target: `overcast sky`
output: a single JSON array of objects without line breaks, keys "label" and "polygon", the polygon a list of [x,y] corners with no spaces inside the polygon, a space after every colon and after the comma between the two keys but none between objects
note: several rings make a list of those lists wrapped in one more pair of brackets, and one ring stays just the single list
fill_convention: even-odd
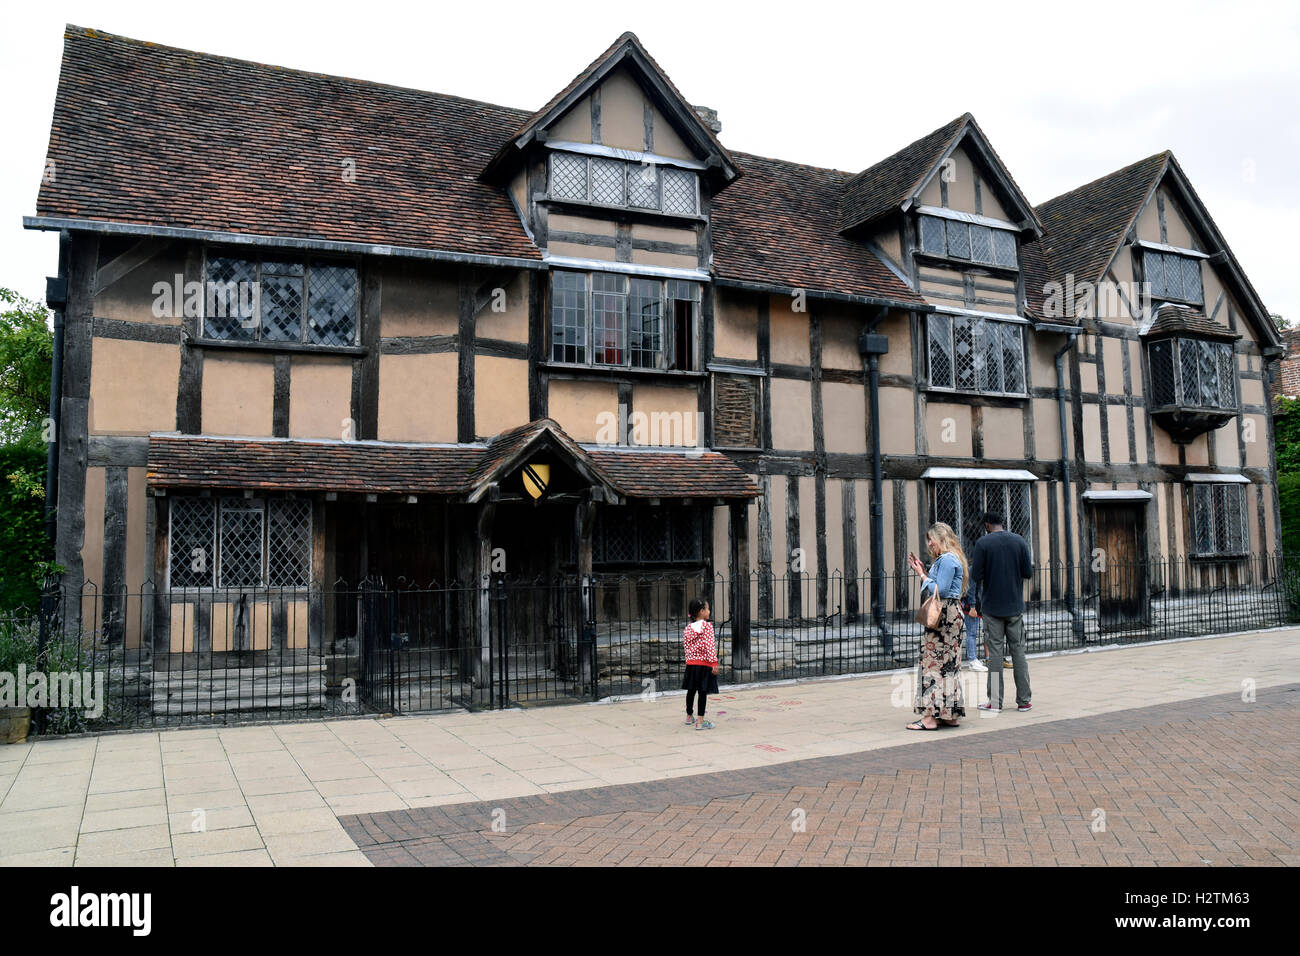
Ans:
[{"label": "overcast sky", "polygon": [[1029,200],[1036,204],[1162,149],[1172,148],[1270,311],[1300,320],[1300,286],[1292,244],[1300,229],[1300,3],[1080,3],[1075,5],[988,3],[748,4],[732,6],[668,0],[611,3],[280,3],[232,1],[199,4],[55,1],[7,8],[5,53],[0,59],[7,140],[0,189],[0,283],[35,298],[44,295],[44,276],[57,271],[57,240],[22,228],[21,216],[33,214],[48,138],[65,22],[198,51],[454,94],[524,109],[537,109],[626,29],[634,31],[690,102],[717,109],[728,148],[857,172],[965,111],[972,111]]}]

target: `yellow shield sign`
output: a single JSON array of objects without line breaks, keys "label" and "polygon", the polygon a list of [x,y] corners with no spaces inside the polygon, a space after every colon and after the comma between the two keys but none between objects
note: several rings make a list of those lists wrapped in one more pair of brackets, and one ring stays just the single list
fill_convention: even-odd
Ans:
[{"label": "yellow shield sign", "polygon": [[549,481],[550,470],[549,465],[541,464],[528,464],[523,467],[522,476],[524,488],[532,498],[539,499],[546,491]]}]

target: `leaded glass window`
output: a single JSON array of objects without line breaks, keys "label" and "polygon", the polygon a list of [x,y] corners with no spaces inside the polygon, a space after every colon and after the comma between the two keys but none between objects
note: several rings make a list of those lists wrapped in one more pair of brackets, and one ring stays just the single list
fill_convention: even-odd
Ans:
[{"label": "leaded glass window", "polygon": [[948,247],[948,255],[955,258],[970,259],[970,250],[969,227],[967,223],[954,220],[947,220],[945,225]]},{"label": "leaded glass window", "polygon": [[307,587],[310,583],[312,527],[311,502],[299,499],[275,499],[268,501],[249,498],[173,497],[169,513],[169,571],[171,588]]},{"label": "leaded glass window", "polygon": [[660,207],[659,186],[659,168],[649,163],[631,166],[628,171],[628,205],[638,207],[656,209]]},{"label": "leaded glass window", "polygon": [[976,479],[934,481],[934,518],[953,526],[968,556],[978,540],[984,533],[983,516],[986,511],[995,511],[1003,516],[1005,528],[1031,541],[1032,528],[1032,499],[1030,482],[987,481]]},{"label": "leaded glass window", "polygon": [[933,312],[927,320],[930,387],[1003,394],[1025,394],[1025,364],[1023,335],[1019,323],[1001,321],[980,316],[953,315]]},{"label": "leaded glass window", "polygon": [[551,196],[556,198],[583,200],[588,199],[588,182],[587,177],[588,157],[565,153],[553,153],[551,160]]},{"label": "leaded glass window", "polygon": [[1198,483],[1191,485],[1192,515],[1196,553],[1203,556],[1245,554],[1249,540],[1245,519],[1245,492],[1243,484]]},{"label": "leaded glass window", "polygon": [[944,220],[927,215],[920,217],[921,246],[924,252],[940,255],[946,254],[946,244],[944,226]]},{"label": "leaded glass window", "polygon": [[920,215],[919,220],[920,249],[925,253],[1009,268],[1018,268],[1016,233],[1010,230],[929,215]]},{"label": "leaded glass window", "polygon": [[591,183],[591,198],[593,202],[615,205],[625,205],[625,164],[615,160],[592,158],[590,167]]},{"label": "leaded glass window", "polygon": [[1153,299],[1161,300],[1168,299],[1198,304],[1204,302],[1199,258],[1145,248],[1143,255],[1144,274]]},{"label": "leaded glass window", "polygon": [[663,170],[662,189],[662,207],[665,212],[693,214],[697,212],[696,185],[697,180],[695,175],[687,171],[665,166]]},{"label": "leaded glass window", "polygon": [[1231,343],[1189,338],[1166,338],[1149,343],[1147,352],[1151,379],[1153,407],[1175,406],[1230,409],[1237,408],[1235,352]]},{"label": "leaded glass window", "polygon": [[609,565],[636,564],[699,563],[703,558],[703,510],[693,506],[657,506],[631,504],[623,506],[603,507],[598,514],[593,535],[593,559],[596,563]]},{"label": "leaded glass window", "polygon": [[206,269],[207,284],[204,309],[204,335],[208,338],[332,346],[355,346],[359,321],[359,281],[356,267],[326,260],[249,260],[217,255],[208,257]]}]

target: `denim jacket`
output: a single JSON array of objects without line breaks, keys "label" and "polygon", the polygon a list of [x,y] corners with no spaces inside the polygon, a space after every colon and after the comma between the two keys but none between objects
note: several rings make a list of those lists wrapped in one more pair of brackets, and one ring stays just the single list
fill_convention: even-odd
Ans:
[{"label": "denim jacket", "polygon": [[923,592],[936,588],[939,598],[961,598],[963,574],[961,563],[953,553],[945,552],[937,557],[930,567],[927,575],[922,581]]}]

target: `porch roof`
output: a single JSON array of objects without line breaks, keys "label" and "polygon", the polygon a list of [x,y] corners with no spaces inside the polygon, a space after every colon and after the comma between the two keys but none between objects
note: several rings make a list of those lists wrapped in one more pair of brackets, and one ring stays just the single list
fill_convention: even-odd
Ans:
[{"label": "porch roof", "polygon": [[617,495],[628,498],[752,498],[760,493],[755,483],[722,453],[695,449],[585,448],[573,441],[552,419],[542,419],[500,434],[487,443],[451,444],[208,436],[156,433],[149,436],[147,482],[154,488],[249,489],[261,491],[327,492],[442,495],[472,501],[481,498],[487,485],[521,463],[540,442],[569,455],[580,473]]}]

